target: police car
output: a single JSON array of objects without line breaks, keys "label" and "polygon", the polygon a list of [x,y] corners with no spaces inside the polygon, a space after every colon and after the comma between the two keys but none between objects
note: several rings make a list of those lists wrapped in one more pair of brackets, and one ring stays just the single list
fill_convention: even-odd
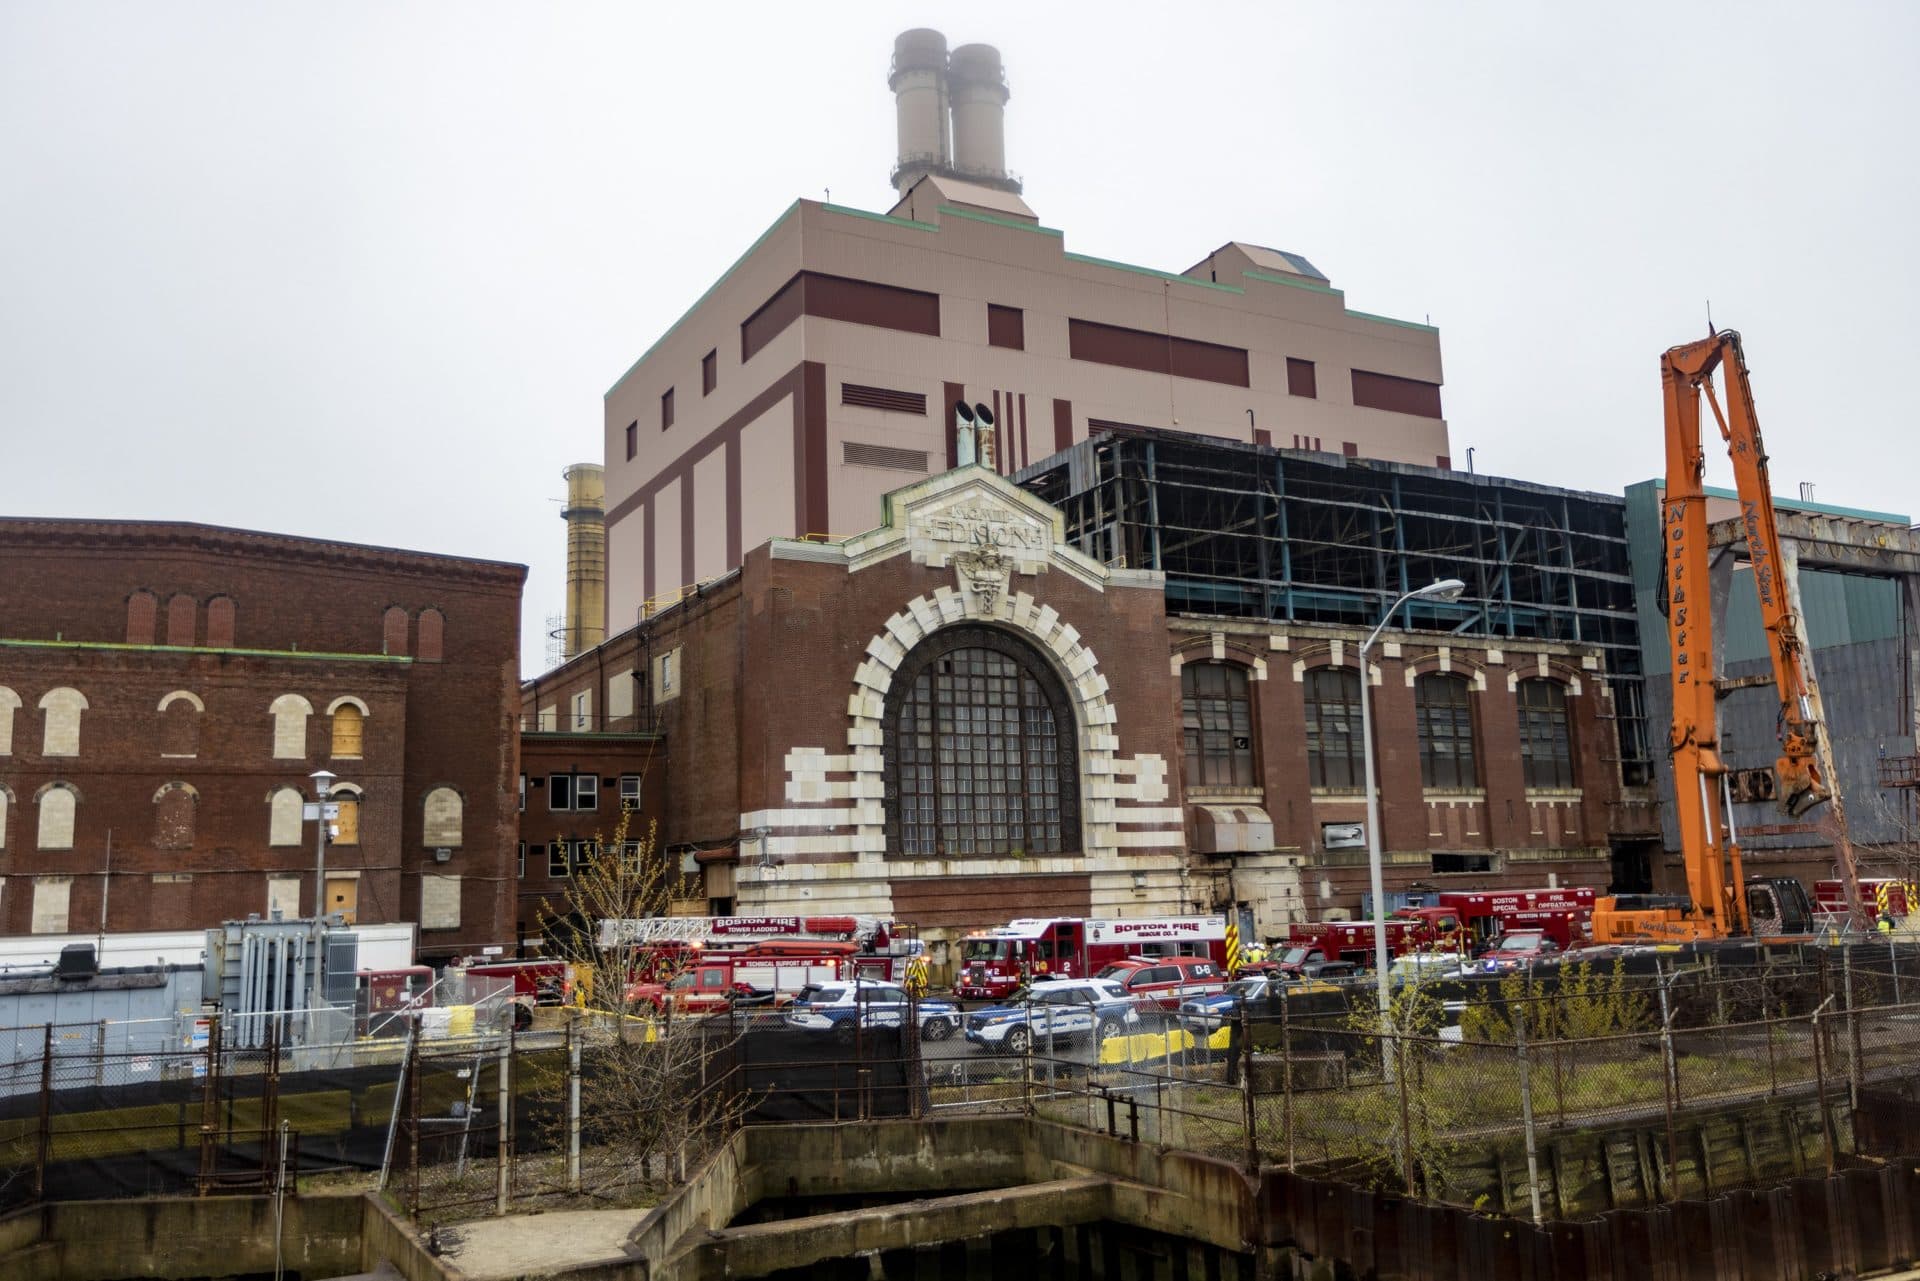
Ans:
[{"label": "police car", "polygon": [[929,1041],[943,1040],[961,1027],[960,1008],[945,1000],[923,999],[914,1006],[902,985],[872,980],[845,980],[809,985],[801,989],[788,1011],[786,1021],[790,1027],[830,1034],[842,1041],[852,1041],[858,1029],[899,1028],[908,1017],[917,1017],[922,1038]]},{"label": "police car", "polygon": [[975,1045],[1006,1054],[1023,1054],[1035,1044],[1044,1046],[1100,1039],[1132,1029],[1140,1020],[1133,1002],[1120,984],[1103,979],[1065,979],[1034,982],[1024,1001],[975,1010],[966,1017],[966,1039]]}]

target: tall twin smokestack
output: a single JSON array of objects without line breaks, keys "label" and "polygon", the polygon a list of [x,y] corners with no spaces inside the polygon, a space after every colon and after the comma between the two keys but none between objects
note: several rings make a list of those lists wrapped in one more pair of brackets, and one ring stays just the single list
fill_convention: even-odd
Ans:
[{"label": "tall twin smokestack", "polygon": [[1003,111],[1010,95],[998,49],[986,44],[968,44],[948,51],[944,34],[930,29],[912,29],[897,36],[889,85],[897,97],[898,157],[891,179],[901,195],[923,176],[932,173],[960,178],[1018,194],[1021,183],[1006,172]]}]

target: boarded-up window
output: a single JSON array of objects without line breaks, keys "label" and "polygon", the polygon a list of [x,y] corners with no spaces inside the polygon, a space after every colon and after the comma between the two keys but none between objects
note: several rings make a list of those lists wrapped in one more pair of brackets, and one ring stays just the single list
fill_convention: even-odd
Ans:
[{"label": "boarded-up window", "polygon": [[147,645],[153,644],[155,639],[158,604],[157,599],[151,592],[140,590],[130,594],[127,603],[126,643],[130,644]]},{"label": "boarded-up window", "polygon": [[4,787],[0,787],[0,850],[5,850],[7,832],[10,795]]},{"label": "boarded-up window", "polygon": [[1354,405],[1359,406],[1437,419],[1442,417],[1439,385],[1418,380],[1354,369],[1351,373]]},{"label": "boarded-up window", "polygon": [[456,875],[440,875],[428,874],[422,876],[421,928],[426,929],[457,929],[461,922],[461,905],[460,900],[461,878]]},{"label": "boarded-up window", "polygon": [[1024,351],[1024,315],[1022,309],[990,304],[987,309],[988,344],[992,346]]},{"label": "boarded-up window", "polygon": [[1317,385],[1315,364],[1311,361],[1288,357],[1286,363],[1289,395],[1307,398],[1317,398]]},{"label": "boarded-up window", "polygon": [[37,934],[58,934],[67,932],[71,877],[40,877],[35,879],[32,907],[31,932]]},{"label": "boarded-up window", "polygon": [[429,848],[459,848],[462,842],[463,800],[459,793],[450,787],[440,787],[428,792],[424,802],[423,827],[423,845]]},{"label": "boarded-up window", "polygon": [[292,920],[301,917],[300,901],[302,880],[296,876],[270,876],[268,880],[266,919],[270,921],[275,919]]},{"label": "boarded-up window", "polygon": [[173,595],[168,601],[166,643],[171,646],[190,647],[194,645],[198,608],[197,602],[190,596],[182,593]]},{"label": "boarded-up window", "polygon": [[407,654],[408,614],[403,607],[395,605],[387,608],[383,614],[383,653],[396,656]]},{"label": "boarded-up window", "polygon": [[159,729],[160,755],[168,757],[191,757],[196,756],[201,707],[197,697],[186,691],[176,691],[164,697],[159,706]]},{"label": "boarded-up window", "polygon": [[613,674],[609,679],[607,695],[607,708],[609,717],[615,719],[629,717],[634,714],[634,670],[628,669]]},{"label": "boarded-up window", "polygon": [[425,662],[440,662],[443,657],[444,633],[444,615],[437,608],[428,608],[420,612],[418,619],[418,647],[417,658]]},{"label": "boarded-up window", "polygon": [[207,626],[206,645],[210,647],[232,647],[235,643],[236,606],[232,598],[224,596],[216,596],[207,603]]},{"label": "boarded-up window", "polygon": [[359,845],[361,800],[358,793],[350,791],[336,791],[331,799],[337,809],[337,818],[333,821],[330,843],[345,846],[355,846]]},{"label": "boarded-up window", "polygon": [[62,784],[55,784],[42,791],[38,798],[38,818],[37,847],[42,850],[68,850],[73,849],[77,795],[72,790]]},{"label": "boarded-up window", "polygon": [[298,846],[302,844],[303,809],[304,799],[301,792],[291,786],[275,790],[270,799],[270,826],[269,845],[277,847]]},{"label": "boarded-up window", "polygon": [[87,699],[75,689],[64,687],[50,691],[41,698],[39,706],[43,713],[43,755],[49,757],[74,757],[80,754],[80,731],[81,713],[89,707]]},{"label": "boarded-up window", "polygon": [[155,796],[153,844],[156,849],[169,850],[191,849],[194,843],[197,796],[187,784],[175,782],[164,785]]},{"label": "boarded-up window", "polygon": [[273,758],[304,760],[307,756],[307,723],[313,709],[311,704],[302,696],[287,693],[275,699],[269,708],[274,722]]},{"label": "boarded-up window", "polygon": [[12,750],[12,737],[15,712],[22,706],[22,701],[14,691],[4,686],[0,686],[0,756],[10,755]]},{"label": "boarded-up window", "polygon": [[357,759],[363,756],[364,736],[364,714],[358,706],[352,703],[343,703],[333,709],[331,719],[331,756],[340,759]]}]

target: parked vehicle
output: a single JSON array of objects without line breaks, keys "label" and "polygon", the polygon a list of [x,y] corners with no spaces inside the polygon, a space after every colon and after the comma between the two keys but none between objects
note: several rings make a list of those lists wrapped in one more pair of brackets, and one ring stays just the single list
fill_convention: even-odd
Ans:
[{"label": "parked vehicle", "polygon": [[1276,959],[1268,963],[1268,973],[1294,979],[1346,980],[1359,976],[1364,968],[1352,960],[1330,959],[1322,949],[1304,946],[1295,946],[1287,949]]},{"label": "parked vehicle", "polygon": [[1508,970],[1529,968],[1538,963],[1558,956],[1563,949],[1550,935],[1540,930],[1512,931],[1494,941],[1494,946],[1482,955],[1475,964],[1482,972],[1499,972]]},{"label": "parked vehicle", "polygon": [[960,968],[953,991],[961,999],[999,1000],[1010,995],[1025,982],[1059,978],[1084,978],[1097,974],[1102,966],[1129,957],[1204,957],[1223,970],[1228,963],[1228,929],[1224,916],[1186,916],[1180,917],[1100,919],[1062,918],[1021,918],[1003,926],[967,935],[962,943]]},{"label": "parked vehicle", "polygon": [[966,1040],[978,1046],[1010,1054],[1023,1054],[1036,1043],[1049,1046],[1076,1041],[1092,1043],[1135,1027],[1141,1019],[1133,1000],[1119,983],[1104,979],[1076,979],[1036,982],[1023,1002],[973,1010],[966,1018]]},{"label": "parked vehicle", "polygon": [[1097,977],[1115,982],[1141,1012],[1173,1012],[1186,997],[1223,991],[1228,982],[1225,972],[1210,959],[1190,957],[1133,957],[1104,966]]},{"label": "parked vehicle", "polygon": [[1178,1012],[1180,1022],[1189,1028],[1204,1033],[1210,1033],[1238,1015],[1243,1005],[1265,1001],[1286,986],[1286,980],[1268,976],[1255,976],[1240,979],[1230,984],[1226,989],[1181,1001]]},{"label": "parked vehicle", "polygon": [[842,1042],[851,1042],[860,1029],[900,1028],[909,1017],[917,1019],[921,1038],[930,1041],[944,1040],[962,1027],[962,1012],[950,1001],[923,998],[916,1007],[903,987],[874,980],[852,979],[803,987],[786,1013],[788,1026],[831,1035]]}]

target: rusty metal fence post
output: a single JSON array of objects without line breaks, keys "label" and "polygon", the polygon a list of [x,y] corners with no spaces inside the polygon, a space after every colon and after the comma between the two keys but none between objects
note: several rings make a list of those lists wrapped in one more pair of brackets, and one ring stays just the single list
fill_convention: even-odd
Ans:
[{"label": "rusty metal fence post", "polygon": [[1295,1167],[1295,1144],[1293,1120],[1293,1089],[1290,1020],[1290,1003],[1287,992],[1283,988],[1280,994],[1282,1017],[1283,1120],[1283,1131],[1285,1144],[1287,1169],[1291,1172]]},{"label": "rusty metal fence post", "polygon": [[1811,1019],[1816,1092],[1820,1115],[1827,1173],[1830,1177],[1835,1171],[1835,1150],[1836,1144],[1826,1086],[1824,1071],[1825,1055],[1821,1044],[1820,1015],[1834,999],[1830,994],[1814,1012]]},{"label": "rusty metal fence post", "polygon": [[51,1130],[51,1108],[53,1077],[53,1025],[49,1023],[45,1026],[39,1097],[35,1182],[36,1200],[43,1199],[45,1194],[47,1169],[51,1158],[52,1135]]},{"label": "rusty metal fence post", "polygon": [[1257,1138],[1257,1118],[1253,1074],[1253,1046],[1247,999],[1243,998],[1239,1004],[1240,1049],[1241,1053],[1241,1079],[1246,1146],[1247,1169],[1250,1176],[1257,1177],[1260,1164],[1260,1155]]},{"label": "rusty metal fence post", "polygon": [[1538,1226],[1543,1220],[1539,1183],[1539,1172],[1526,1025],[1527,1019],[1523,1017],[1514,1020],[1529,1194],[1533,1222]]}]

